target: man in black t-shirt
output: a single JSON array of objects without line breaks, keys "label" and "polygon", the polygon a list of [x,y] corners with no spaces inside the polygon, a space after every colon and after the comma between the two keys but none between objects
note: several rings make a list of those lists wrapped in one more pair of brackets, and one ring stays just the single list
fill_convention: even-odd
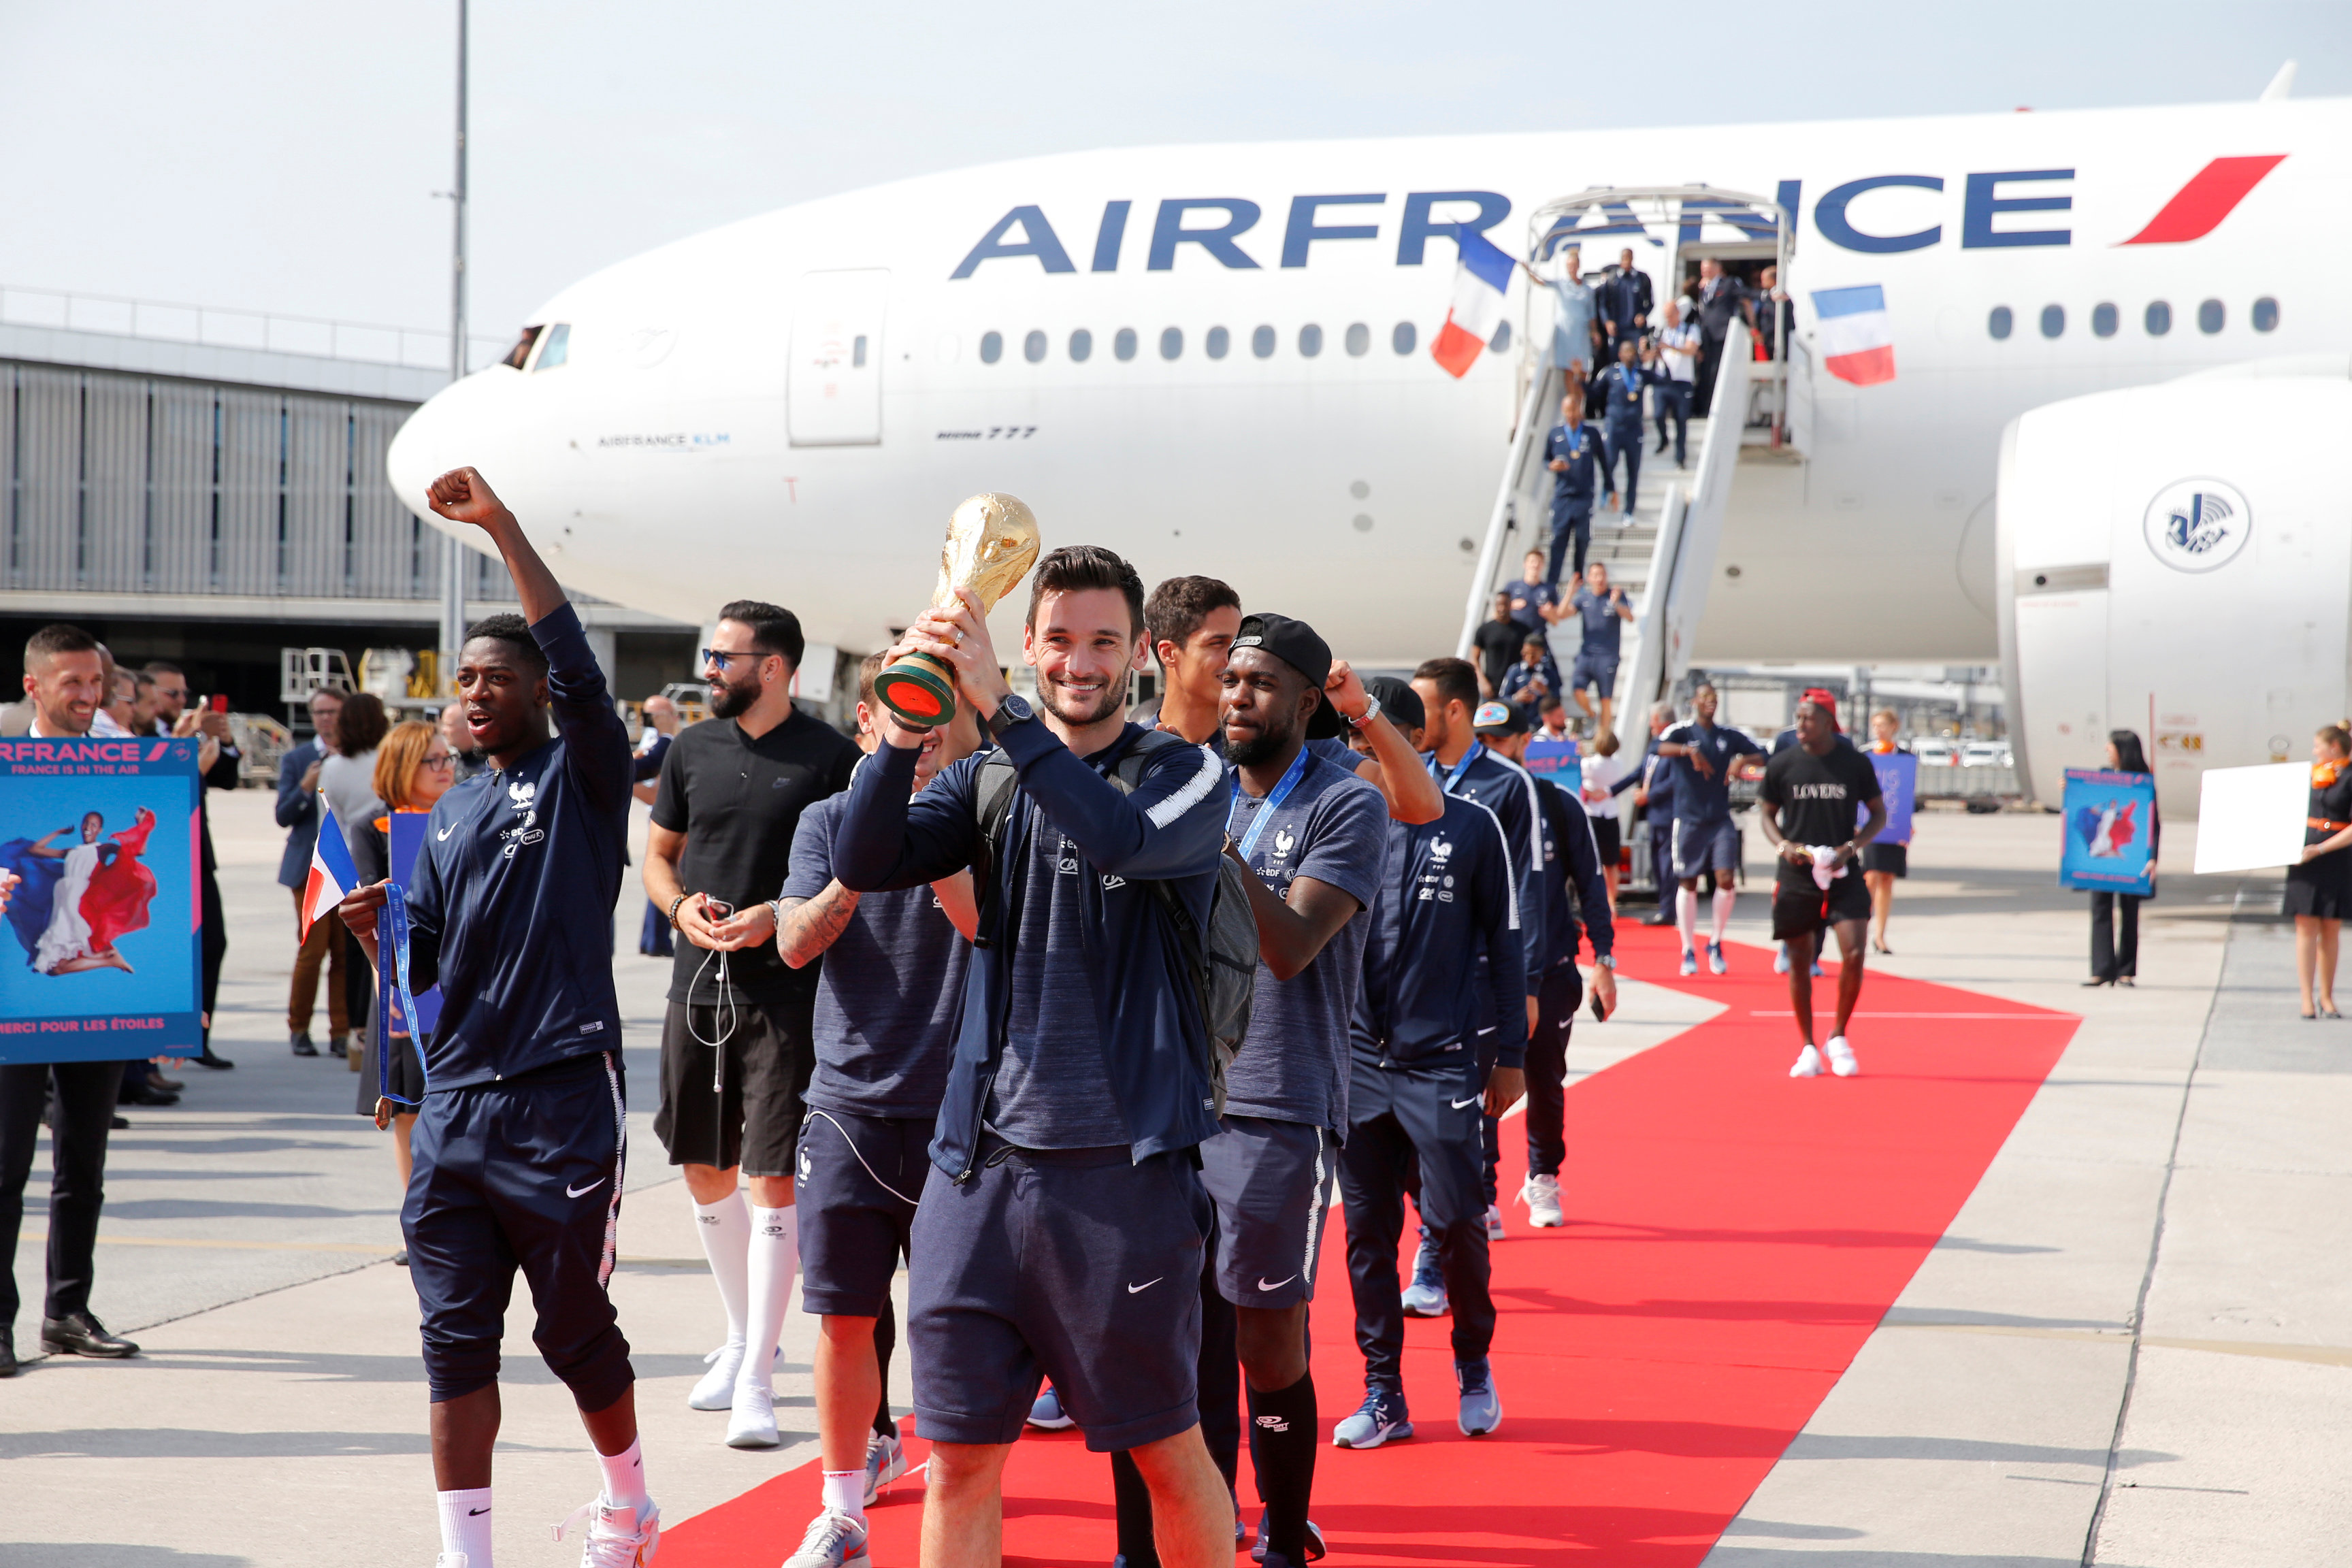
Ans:
[{"label": "man in black t-shirt", "polygon": [[[1775,755],[1767,766],[1759,795],[1760,826],[1780,856],[1772,918],[1772,935],[1789,945],[1790,1000],[1803,1047],[1790,1076],[1817,1077],[1826,1065],[1838,1077],[1853,1077],[1859,1067],[1845,1037],[1864,974],[1863,938],[1872,904],[1857,863],[1860,849],[1885,826],[1886,812],[1874,767],[1864,754],[1840,742],[1834,710],[1825,693],[1812,692],[1796,709],[1797,743]],[[1815,1048],[1811,1002],[1812,963],[1820,933],[1834,928],[1842,952],[1835,1026],[1824,1047]],[[1867,817],[1856,827],[1858,810],[1867,805]]]},{"label": "man in black t-shirt", "polygon": [[1498,697],[1501,684],[1511,665],[1519,658],[1523,644],[1530,633],[1528,627],[1513,616],[1510,593],[1498,590],[1493,597],[1491,616],[1474,632],[1473,640],[1484,685],[1484,695]]},{"label": "man in black t-shirt", "polygon": [[[729,1322],[728,1340],[688,1399],[695,1409],[730,1409],[729,1445],[769,1448],[777,1444],[770,1367],[797,1262],[793,1155],[814,1061],[813,1022],[818,969],[791,969],[776,951],[773,899],[787,878],[795,826],[807,805],[845,789],[860,753],[851,740],[795,709],[789,691],[805,645],[797,617],[776,605],[745,599],[724,606],[703,658],[712,718],[677,732],[665,758],[648,833],[645,890],[686,941],[677,943],[662,1042],[662,1103],[654,1126],[674,1164],[680,1165]],[[739,1172],[751,1183],[751,1213],[738,1195]]]}]

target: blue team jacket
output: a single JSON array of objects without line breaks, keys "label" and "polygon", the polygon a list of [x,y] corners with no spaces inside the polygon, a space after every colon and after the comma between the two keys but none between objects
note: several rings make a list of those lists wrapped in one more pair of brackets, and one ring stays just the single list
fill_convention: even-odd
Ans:
[{"label": "blue team jacket", "polygon": [[[1352,1021],[1351,1045],[1358,1060],[1390,1067],[1437,1066],[1462,1062],[1466,1084],[1479,1076],[1474,1064],[1492,1047],[1494,1065],[1523,1068],[1527,1040],[1526,984],[1516,879],[1495,812],[1469,799],[1448,795],[1441,819],[1416,826],[1391,821],[1387,873],[1375,900],[1364,956],[1364,975]],[[1483,1040],[1479,1017],[1490,1006],[1496,1022]],[[1489,963],[1468,962],[1482,950]]]},{"label": "blue team jacket", "polygon": [[1544,812],[1543,920],[1546,971],[1576,960],[1580,932],[1576,908],[1580,906],[1596,957],[1613,952],[1613,921],[1608,905],[1606,882],[1590,818],[1578,797],[1549,780],[1538,779],[1537,784]]},{"label": "blue team jacket", "polygon": [[1545,462],[1567,458],[1568,468],[1553,475],[1555,501],[1591,501],[1594,496],[1602,452],[1599,432],[1590,420],[1580,423],[1572,434],[1565,424],[1552,427],[1546,439]]},{"label": "blue team jacket", "polygon": [[[1217,1133],[1203,1020],[1170,918],[1139,879],[1168,880],[1200,930],[1206,931],[1231,797],[1223,766],[1205,747],[1165,744],[1152,755],[1131,795],[1105,776],[1128,748],[1152,731],[1129,722],[1118,741],[1087,760],[1077,757],[1040,719],[1004,726],[996,739],[1019,772],[966,984],[950,1079],[929,1152],[934,1164],[960,1181],[971,1172],[979,1150],[982,1117],[1003,1050],[1015,963],[1082,963],[1097,981],[1094,990],[1105,1068],[1137,1161],[1196,1144]],[[884,744],[854,775],[835,845],[834,874],[851,890],[873,891],[926,884],[977,864],[983,848],[975,795],[980,754],[955,763],[910,800],[916,752]],[[1029,844],[1041,821],[1069,837],[1097,873],[1084,882],[1088,939],[1082,952],[1024,953],[1013,944],[1035,858]]]},{"label": "blue team jacket", "polygon": [[571,1058],[620,1048],[620,1023],[612,970],[613,910],[621,888],[633,768],[629,742],[574,610],[566,603],[530,626],[549,663],[548,683],[557,735],[507,771],[491,770],[450,789],[433,809],[408,895],[412,924],[412,989],[418,993],[437,983],[444,992],[441,1017],[425,1056],[432,1093],[509,1078]]}]

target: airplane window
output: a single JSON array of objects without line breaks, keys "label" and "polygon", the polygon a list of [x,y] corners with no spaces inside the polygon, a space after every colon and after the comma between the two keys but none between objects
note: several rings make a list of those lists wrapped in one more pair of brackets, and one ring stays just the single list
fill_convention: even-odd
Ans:
[{"label": "airplane window", "polygon": [[567,363],[569,325],[560,322],[549,326],[542,335],[537,358],[533,366],[535,372],[557,368]]},{"label": "airplane window", "polygon": [[2221,300],[2210,299],[2200,303],[2198,313],[2198,324],[2200,331],[2209,335],[2220,332],[2225,323],[2225,311]]},{"label": "airplane window", "polygon": [[1995,341],[2004,341],[2011,335],[2013,321],[2011,310],[2007,306],[1996,306],[1990,310],[1988,320],[1988,332]]},{"label": "airplane window", "polygon": [[1073,363],[1084,363],[1090,357],[1092,346],[1091,332],[1086,329],[1076,329],[1072,331],[1068,340],[1068,353]]},{"label": "airplane window", "polygon": [[1252,351],[1255,356],[1263,359],[1271,357],[1276,346],[1276,333],[1270,325],[1261,325],[1254,330],[1252,336]]},{"label": "airplane window", "polygon": [[1173,361],[1181,357],[1183,351],[1183,334],[1181,329],[1170,327],[1163,330],[1160,339],[1160,352],[1163,360]]},{"label": "airplane window", "polygon": [[2040,316],[2040,331],[2045,338],[2054,339],[2062,336],[2065,327],[2065,311],[2062,305],[2053,304],[2044,307]]},{"label": "airplane window", "polygon": [[2155,300],[2147,305],[2144,316],[2145,330],[2149,336],[2161,336],[2168,333],[2171,324],[2171,312],[2168,301]]},{"label": "airplane window", "polygon": [[1346,331],[1344,341],[1347,353],[1353,357],[1362,357],[1370,349],[1370,330],[1366,324],[1359,322],[1350,324]]},{"label": "airplane window", "polygon": [[1003,353],[1003,341],[1001,332],[991,331],[981,336],[980,353],[983,363],[992,364],[999,361]]},{"label": "airplane window", "polygon": [[1488,342],[1487,350],[1490,353],[1499,354],[1507,351],[1511,342],[1512,334],[1511,324],[1507,321],[1498,324],[1495,336]]},{"label": "airplane window", "polygon": [[541,327],[534,325],[523,328],[518,342],[505,357],[501,363],[519,371],[524,368]]},{"label": "airplane window", "polygon": [[1230,334],[1223,326],[1211,328],[1205,337],[1205,352],[1212,360],[1221,360],[1226,356],[1230,344]]},{"label": "airplane window", "polygon": [[2092,315],[2092,327],[2095,335],[2101,338],[2113,337],[2118,329],[2119,316],[2117,309],[2112,302],[2103,302],[2095,307]]},{"label": "airplane window", "polygon": [[867,336],[861,334],[855,337],[853,342],[853,368],[862,368],[866,364],[867,352]]},{"label": "airplane window", "polygon": [[2252,310],[2252,324],[2258,332],[2268,332],[2273,331],[2278,323],[2279,307],[2274,298],[2265,296],[2255,300]]},{"label": "airplane window", "polygon": [[1401,356],[1412,354],[1416,345],[1417,334],[1415,327],[1409,321],[1399,321],[1391,332],[1391,342],[1394,353]]},{"label": "airplane window", "polygon": [[1318,356],[1321,351],[1323,334],[1320,325],[1310,323],[1302,326],[1299,331],[1297,342],[1298,350],[1302,356],[1310,358]]},{"label": "airplane window", "polygon": [[1033,331],[1025,335],[1024,344],[1024,358],[1031,363],[1042,363],[1047,351],[1047,336],[1041,331]]},{"label": "airplane window", "polygon": [[1120,328],[1114,336],[1114,356],[1121,362],[1131,361],[1136,355],[1138,344],[1137,334],[1132,328]]}]

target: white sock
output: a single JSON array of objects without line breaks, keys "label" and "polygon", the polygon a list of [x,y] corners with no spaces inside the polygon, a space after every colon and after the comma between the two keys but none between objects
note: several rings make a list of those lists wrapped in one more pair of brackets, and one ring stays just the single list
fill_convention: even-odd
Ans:
[{"label": "white sock", "polygon": [[866,1470],[862,1468],[847,1471],[823,1471],[822,1505],[825,1510],[841,1513],[856,1521],[863,1528],[866,1523],[864,1495]]},{"label": "white sock", "polygon": [[752,1208],[750,1254],[750,1304],[747,1343],[750,1347],[738,1379],[738,1388],[748,1384],[772,1388],[772,1354],[790,1300],[797,1257],[797,1209],[788,1206],[778,1208]]},{"label": "white sock", "polygon": [[603,1476],[603,1498],[608,1505],[643,1510],[651,1501],[645,1485],[640,1441],[633,1440],[627,1449],[619,1455],[597,1455]]},{"label": "white sock", "polygon": [[751,1237],[751,1215],[740,1192],[730,1194],[717,1204],[694,1205],[699,1239],[719,1293],[728,1321],[730,1345],[745,1343],[748,1304],[748,1251]]},{"label": "white sock", "polygon": [[490,1488],[439,1491],[436,1495],[444,1553],[465,1553],[470,1568],[492,1568],[491,1491]]},{"label": "white sock", "polygon": [[1719,946],[1725,938],[1731,917],[1736,892],[1730,888],[1719,888],[1713,896],[1713,928],[1715,943]]},{"label": "white sock", "polygon": [[1684,952],[1695,952],[1696,923],[1697,896],[1695,889],[1682,888],[1676,893],[1676,916]]}]

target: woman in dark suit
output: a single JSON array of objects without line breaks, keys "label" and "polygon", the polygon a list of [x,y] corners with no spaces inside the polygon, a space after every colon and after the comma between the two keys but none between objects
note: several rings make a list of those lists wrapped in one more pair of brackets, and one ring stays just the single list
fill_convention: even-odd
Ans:
[{"label": "woman in dark suit", "polygon": [[2315,734],[2305,842],[2300,863],[2288,868],[2284,895],[2284,910],[2294,918],[2302,1018],[2340,1018],[2333,995],[2341,920],[2352,910],[2352,734],[2343,726],[2328,725]]},{"label": "woman in dark suit", "polygon": [[[2138,908],[2144,900],[2140,896],[2101,889],[2091,893],[2092,952],[2093,978],[2084,983],[2085,986],[2136,984]],[[2140,738],[2130,730],[2115,730],[2110,735],[2105,763],[2109,771],[2138,774],[2149,774]],[[2160,818],[2151,799],[2149,826],[2150,886],[2154,887],[2154,868],[2160,842]]]}]

